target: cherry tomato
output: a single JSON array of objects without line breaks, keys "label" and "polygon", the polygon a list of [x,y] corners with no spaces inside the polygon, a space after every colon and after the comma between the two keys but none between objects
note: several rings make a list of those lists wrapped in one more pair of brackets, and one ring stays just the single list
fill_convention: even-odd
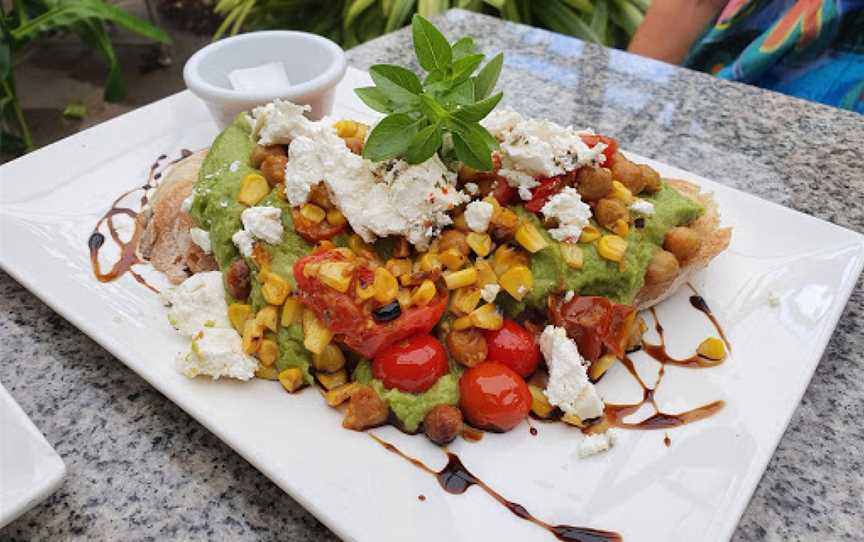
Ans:
[{"label": "cherry tomato", "polygon": [[479,174],[475,181],[479,188],[480,195],[484,197],[491,194],[496,198],[501,205],[507,205],[515,196],[517,191],[507,183],[506,179],[492,172],[484,172]]},{"label": "cherry tomato", "polygon": [[447,373],[449,369],[446,351],[439,341],[430,335],[424,334],[399,341],[384,348],[375,355],[372,365],[373,376],[382,381],[387,389],[396,388],[402,391],[412,393],[422,393],[434,385],[440,377]]},{"label": "cherry tomato", "polygon": [[538,186],[531,190],[532,195],[532,199],[525,204],[525,208],[530,211],[536,213],[540,212],[550,198],[559,192],[566,186],[574,183],[576,171],[563,174],[558,176],[540,179]]},{"label": "cherry tomato", "polygon": [[361,303],[353,296],[357,283],[365,286],[371,283],[374,275],[369,267],[363,264],[363,258],[358,258],[351,285],[346,293],[342,293],[325,285],[314,277],[306,277],[303,269],[310,263],[346,260],[346,255],[334,250],[325,250],[303,257],[295,263],[293,271],[298,288],[298,297],[302,304],[312,310],[318,317],[334,334],[334,339],[366,358],[371,358],[385,346],[417,334],[429,333],[441,318],[447,307],[448,293],[440,289],[426,306],[415,306],[402,310],[400,316],[388,322],[378,322],[372,317],[373,304],[369,301]]},{"label": "cherry tomato", "polygon": [[304,239],[312,243],[316,243],[323,240],[327,240],[331,239],[340,233],[345,229],[346,225],[339,225],[337,226],[329,224],[326,220],[316,224],[310,221],[301,215],[297,209],[292,209],[292,217],[295,231]]},{"label": "cherry tomato", "polygon": [[581,138],[586,145],[592,148],[598,144],[596,143],[603,143],[607,145],[603,152],[606,161],[601,166],[608,168],[612,167],[614,156],[617,152],[619,148],[617,140],[601,135],[582,135]]},{"label": "cherry tomato", "polygon": [[488,430],[502,432],[509,431],[527,417],[531,407],[531,394],[523,378],[507,366],[500,363],[486,361],[465,371],[460,380],[460,406],[468,422],[476,427]]},{"label": "cherry tomato", "polygon": [[540,359],[540,350],[533,335],[524,327],[512,320],[504,320],[502,327],[498,330],[485,332],[488,351],[487,359],[506,365],[524,378],[527,377],[535,371]]}]

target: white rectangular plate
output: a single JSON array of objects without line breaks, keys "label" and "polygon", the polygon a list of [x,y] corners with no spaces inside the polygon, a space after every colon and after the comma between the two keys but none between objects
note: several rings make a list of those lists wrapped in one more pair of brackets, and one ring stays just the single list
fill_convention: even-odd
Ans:
[{"label": "white rectangular plate", "polygon": [[50,495],[59,487],[65,475],[65,466],[60,457],[4,387],[0,384],[0,529]]},{"label": "white rectangular plate", "polygon": [[[189,346],[170,327],[158,297],[127,276],[111,284],[99,284],[91,274],[86,242],[96,221],[119,193],[142,183],[155,156],[206,147],[218,132],[202,103],[185,91],[86,131],[0,167],[0,266],[221,438],[346,540],[382,541],[423,540],[552,540],[550,533],[518,519],[475,487],[459,497],[443,493],[435,479],[380,447],[367,435],[340,428],[341,414],[327,407],[314,389],[292,396],[273,383],[190,380],[174,371],[174,356]],[[726,330],[734,352],[722,366],[706,370],[669,368],[657,399],[665,411],[676,412],[721,398],[727,406],[713,418],[669,431],[671,447],[664,446],[664,431],[625,431],[613,451],[580,461],[577,452],[581,434],[562,424],[538,424],[539,435],[532,437],[524,425],[505,435],[488,435],[479,443],[456,442],[452,447],[472,471],[505,496],[552,524],[565,523],[619,531],[627,540],[726,540],[731,534],[816,367],[864,263],[862,236],[666,165],[648,161],[666,176],[691,180],[716,194],[725,223],[734,227],[732,244],[695,283]],[[658,307],[672,355],[687,356],[713,330],[707,320],[689,306],[685,291]],[[444,454],[421,437],[408,437],[388,427],[375,432],[436,468],[445,464]],[[340,88],[336,115],[362,119],[370,114],[350,91],[366,74],[351,70]],[[601,392],[616,400],[635,399],[638,390],[625,372],[616,365],[601,383]],[[637,355],[639,371],[657,373],[652,361]]]}]

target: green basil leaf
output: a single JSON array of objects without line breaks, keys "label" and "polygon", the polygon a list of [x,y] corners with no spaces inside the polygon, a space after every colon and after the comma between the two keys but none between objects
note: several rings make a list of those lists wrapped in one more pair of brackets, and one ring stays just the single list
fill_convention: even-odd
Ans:
[{"label": "green basil leaf", "polygon": [[436,123],[449,117],[449,112],[431,96],[424,93],[420,98],[420,110],[431,122]]},{"label": "green basil leaf", "polygon": [[452,137],[455,151],[458,159],[468,166],[481,171],[489,171],[493,168],[491,154],[484,140],[469,133],[465,134],[454,133]]},{"label": "green basil leaf", "polygon": [[442,133],[440,125],[436,124],[431,124],[420,130],[414,137],[405,156],[405,160],[411,164],[418,164],[424,162],[433,156],[442,143]]},{"label": "green basil leaf", "polygon": [[489,114],[501,100],[503,93],[499,93],[475,103],[468,105],[462,107],[454,113],[455,117],[468,122],[478,122]]},{"label": "green basil leaf", "polygon": [[503,53],[499,53],[482,68],[478,74],[475,81],[474,94],[477,99],[483,99],[490,95],[496,84],[500,74],[503,64]]},{"label": "green basil leaf", "polygon": [[371,76],[377,87],[384,95],[388,99],[394,102],[402,104],[415,102],[418,96],[422,91],[422,85],[418,77],[414,73],[407,69],[394,65],[387,65],[379,64],[371,67],[369,71]]},{"label": "green basil leaf", "polygon": [[416,121],[406,114],[391,114],[383,119],[374,127],[367,140],[363,152],[363,157],[373,161],[380,161],[394,158],[403,154],[408,148],[418,128]]},{"label": "green basil leaf", "polygon": [[442,96],[442,100],[447,104],[453,106],[467,106],[473,104],[475,101],[475,82],[471,79],[467,79]]},{"label": "green basil leaf", "polygon": [[427,71],[449,68],[452,62],[452,51],[449,43],[442,33],[429,21],[416,13],[412,20],[412,34],[416,57],[421,66]]},{"label": "green basil leaf", "polygon": [[469,77],[484,60],[485,56],[481,54],[475,54],[466,56],[454,62],[452,66],[452,80],[457,83],[460,83]]},{"label": "green basil leaf", "polygon": [[428,87],[428,85],[439,83],[446,80],[447,76],[447,70],[434,70],[429,72],[423,82],[424,86]]},{"label": "green basil leaf", "polygon": [[474,54],[476,50],[476,46],[472,38],[468,37],[463,37],[454,43],[451,48],[452,56],[454,63],[459,60],[467,56]]},{"label": "green basil leaf", "polygon": [[376,87],[362,87],[360,88],[355,88],[354,92],[367,106],[376,111],[384,113],[392,113],[392,106],[382,91]]}]

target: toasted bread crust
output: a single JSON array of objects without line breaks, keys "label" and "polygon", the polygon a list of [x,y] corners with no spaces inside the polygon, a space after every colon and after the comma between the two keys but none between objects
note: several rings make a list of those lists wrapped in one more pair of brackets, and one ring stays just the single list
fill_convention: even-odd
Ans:
[{"label": "toasted bread crust", "polygon": [[173,165],[164,177],[152,199],[150,212],[138,215],[145,227],[138,249],[142,257],[148,260],[158,270],[164,273],[172,283],[178,284],[190,275],[199,272],[219,269],[212,255],[206,254],[191,240],[189,232],[194,225],[190,215],[181,209],[182,203],[191,193],[207,151],[197,152]]},{"label": "toasted bread crust", "polygon": [[705,212],[689,226],[699,233],[702,239],[702,243],[698,253],[683,264],[675,278],[665,282],[643,286],[633,304],[640,310],[648,308],[659,303],[669,297],[688,281],[693,274],[706,267],[711,260],[728,247],[732,232],[731,228],[720,228],[720,215],[718,207],[711,194],[701,192],[699,186],[688,181],[673,179],[664,179],[664,182],[684,196],[704,206]]}]

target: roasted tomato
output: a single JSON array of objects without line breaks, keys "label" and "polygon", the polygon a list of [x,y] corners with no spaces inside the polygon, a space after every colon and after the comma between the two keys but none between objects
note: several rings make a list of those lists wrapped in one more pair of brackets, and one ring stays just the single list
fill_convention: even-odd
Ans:
[{"label": "roasted tomato", "polygon": [[603,152],[606,161],[601,165],[607,168],[611,168],[613,163],[613,158],[619,148],[617,140],[601,135],[582,135],[581,138],[586,145],[592,148],[599,143],[603,143],[607,145]]},{"label": "roasted tomato", "polygon": [[567,303],[562,302],[557,296],[550,296],[549,301],[550,321],[557,326],[564,327],[571,338],[575,340],[583,357],[590,361],[594,361],[602,355],[604,346],[612,353],[619,357],[624,355],[624,349],[637,313],[632,306],[615,304],[605,297],[595,296],[578,296]]},{"label": "roasted tomato", "polygon": [[292,217],[295,231],[304,239],[312,243],[316,243],[323,240],[330,240],[344,230],[346,226],[345,224],[339,225],[333,225],[324,220],[319,223],[315,223],[307,219],[301,215],[298,209],[292,209]]},{"label": "roasted tomato", "polygon": [[570,172],[554,177],[544,178],[539,180],[539,185],[531,190],[532,195],[532,199],[525,204],[525,208],[530,211],[536,213],[540,212],[550,198],[562,190],[565,186],[573,184],[575,179],[575,172]]},{"label": "roasted tomato", "polygon": [[446,351],[439,341],[430,335],[424,334],[404,339],[383,348],[375,355],[372,365],[373,375],[383,383],[387,389],[395,388],[408,393],[421,393],[427,390],[435,384],[439,378],[447,373],[449,369]]},{"label": "roasted tomato", "polygon": [[506,365],[525,379],[536,370],[540,357],[540,351],[533,334],[524,327],[513,320],[504,320],[503,325],[500,329],[492,331],[486,331],[485,335],[488,352],[487,359]]},{"label": "roasted tomato", "polygon": [[523,378],[507,366],[497,362],[485,362],[465,371],[460,380],[460,406],[467,420],[470,424],[483,429],[500,432],[509,431],[527,417],[531,407],[531,394]]},{"label": "roasted tomato", "polygon": [[[439,289],[433,299],[423,307],[413,306],[402,311],[398,317],[384,322],[376,321],[372,313],[376,307],[371,299],[361,303],[355,295],[357,285],[369,286],[374,278],[366,259],[347,255],[345,249],[331,249],[316,252],[297,261],[293,269],[298,288],[298,296],[303,305],[314,311],[320,320],[333,332],[336,341],[344,344],[363,357],[371,358],[384,347],[402,339],[418,334],[429,333],[438,322],[446,309],[448,298],[447,292]],[[324,284],[313,275],[307,277],[303,269],[310,264],[349,260],[355,263],[349,288],[343,293]]]}]

